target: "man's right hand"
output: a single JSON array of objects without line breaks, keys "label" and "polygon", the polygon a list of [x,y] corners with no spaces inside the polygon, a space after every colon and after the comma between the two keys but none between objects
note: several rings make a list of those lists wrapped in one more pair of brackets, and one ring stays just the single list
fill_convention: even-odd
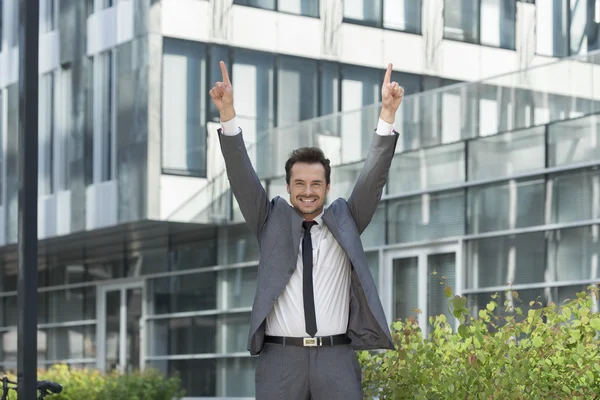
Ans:
[{"label": "man's right hand", "polygon": [[220,113],[220,118],[222,122],[228,121],[235,117],[235,112],[233,104],[233,90],[225,64],[222,60],[220,66],[223,80],[215,83],[214,87],[209,92],[215,105]]}]

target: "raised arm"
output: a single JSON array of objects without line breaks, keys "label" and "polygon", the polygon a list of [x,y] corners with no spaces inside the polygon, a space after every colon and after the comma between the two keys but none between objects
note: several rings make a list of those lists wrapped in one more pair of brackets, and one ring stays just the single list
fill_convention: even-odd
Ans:
[{"label": "raised arm", "polygon": [[396,113],[402,101],[404,90],[397,82],[391,82],[392,64],[388,64],[382,87],[382,108],[378,126],[362,170],[348,200],[349,207],[356,223],[359,233],[363,232],[367,227],[377,209],[388,174],[392,159],[394,155],[398,137],[397,133],[392,129]]},{"label": "raised arm", "polygon": [[233,103],[233,90],[225,64],[222,60],[220,64],[223,80],[222,82],[217,82],[210,92],[213,102],[219,111],[222,127],[218,132],[221,148],[225,163],[226,170],[232,191],[239,205],[246,222],[253,234],[258,235],[268,216],[270,205],[267,195],[253,167],[248,155],[241,130],[237,124],[235,111]]}]

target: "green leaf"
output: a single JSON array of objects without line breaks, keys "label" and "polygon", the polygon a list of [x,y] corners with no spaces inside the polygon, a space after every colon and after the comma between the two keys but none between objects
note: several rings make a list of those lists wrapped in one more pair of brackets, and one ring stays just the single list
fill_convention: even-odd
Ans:
[{"label": "green leaf", "polygon": [[493,302],[489,302],[491,303],[488,303],[486,307],[488,311],[493,312],[496,306],[497,305]]},{"label": "green leaf", "polygon": [[595,317],[590,320],[590,326],[595,329],[595,330],[600,331],[600,317]]},{"label": "green leaf", "polygon": [[458,331],[460,335],[462,338],[466,338],[468,336],[468,332],[467,327],[463,324],[461,324],[458,329]]},{"label": "green leaf", "polygon": [[446,286],[444,290],[445,296],[447,298],[451,298],[453,293],[452,288],[450,286]]},{"label": "green leaf", "polygon": [[537,336],[533,339],[533,343],[536,348],[538,348],[542,346],[543,344],[543,340],[538,336]]}]

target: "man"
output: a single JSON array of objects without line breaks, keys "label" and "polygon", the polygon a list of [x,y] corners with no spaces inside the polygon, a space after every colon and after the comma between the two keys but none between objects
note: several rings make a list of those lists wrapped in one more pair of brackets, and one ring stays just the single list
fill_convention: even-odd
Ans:
[{"label": "man", "polygon": [[377,208],[399,135],[392,129],[396,112],[402,101],[404,90],[395,82],[390,82],[392,65],[388,65],[382,88],[382,108],[379,122],[364,167],[348,200],[337,199],[325,210],[325,199],[330,187],[330,164],[318,148],[305,148],[294,151],[285,165],[287,189],[292,206],[278,196],[270,201],[250,162],[240,129],[237,124],[233,100],[233,89],[225,64],[221,62],[223,81],[216,83],[209,93],[219,111],[222,127],[218,132],[230,184],[248,226],[259,242],[260,250],[257,284],[249,329],[248,349],[252,355],[259,354],[256,370],[256,399],[261,400],[358,400],[362,399],[361,372],[355,349],[393,349],[393,344],[389,329],[359,236],[368,226]]}]

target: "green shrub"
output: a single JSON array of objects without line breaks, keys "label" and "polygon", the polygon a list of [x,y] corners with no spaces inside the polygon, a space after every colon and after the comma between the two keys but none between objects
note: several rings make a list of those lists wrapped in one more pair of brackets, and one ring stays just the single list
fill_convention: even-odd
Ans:
[{"label": "green shrub", "polygon": [[466,306],[466,298],[454,295],[451,288],[446,287],[446,297],[450,299],[449,310],[460,322],[458,330],[452,330],[444,315],[430,318],[430,334],[424,339],[415,316],[392,323],[392,333],[396,349],[383,352],[359,352],[359,359],[363,368],[363,384],[366,398],[396,399],[600,399],[600,349],[599,344],[600,314],[591,312],[593,303],[598,297],[598,287],[590,286],[587,292],[578,293],[576,298],[565,302],[560,306],[551,303],[545,307],[538,301],[531,302],[526,312],[520,308],[511,306],[518,297],[517,291],[507,291],[504,310],[497,306],[497,293],[484,309],[479,310],[477,318],[471,316]]},{"label": "green shrub", "polygon": [[[38,380],[50,380],[60,383],[63,387],[63,391],[59,394],[51,395],[46,398],[50,400],[163,400],[181,399],[184,393],[181,387],[181,382],[178,376],[165,377],[159,372],[153,369],[127,374],[114,373],[102,374],[96,370],[70,368],[66,365],[60,364],[52,366],[46,370],[38,370]],[[9,400],[17,400],[16,394],[12,390]],[[7,373],[10,379],[16,381],[14,373]]]}]

